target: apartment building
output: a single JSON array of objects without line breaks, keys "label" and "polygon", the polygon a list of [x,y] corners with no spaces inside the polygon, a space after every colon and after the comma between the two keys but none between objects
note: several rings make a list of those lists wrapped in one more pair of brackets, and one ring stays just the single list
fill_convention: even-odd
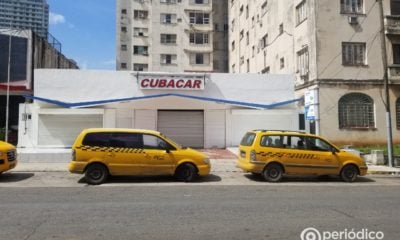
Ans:
[{"label": "apartment building", "polygon": [[0,0],[0,28],[8,28],[26,30],[32,30],[38,35],[43,38],[47,38],[48,31],[49,7],[46,0]]},{"label": "apartment building", "polygon": [[117,70],[165,72],[228,72],[227,44],[228,40],[227,13],[227,0],[190,0],[186,1],[178,0],[117,0],[117,47]]},{"label": "apartment building", "polygon": [[295,89],[298,97],[305,96],[304,101],[299,104],[299,113],[306,115],[305,129],[326,136],[338,144],[385,144],[387,137],[387,126],[385,116],[384,66],[383,61],[384,53],[387,53],[391,115],[394,143],[400,143],[400,13],[400,0],[383,0],[383,13],[386,49],[382,50],[380,2],[375,0],[249,0],[229,0],[229,72],[234,73],[242,73],[246,72],[263,74],[274,73],[296,74]]}]

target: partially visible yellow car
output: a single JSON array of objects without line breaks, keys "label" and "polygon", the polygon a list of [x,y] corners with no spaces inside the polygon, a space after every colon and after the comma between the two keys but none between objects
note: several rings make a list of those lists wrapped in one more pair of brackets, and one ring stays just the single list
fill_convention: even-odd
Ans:
[{"label": "partially visible yellow car", "polygon": [[193,181],[198,175],[203,176],[208,175],[211,167],[209,158],[204,154],[192,149],[183,147],[156,131],[133,129],[96,128],[83,130],[76,139],[72,147],[72,160],[69,165],[69,171],[72,173],[84,173],[87,183],[97,185],[106,181],[109,175],[117,176],[126,175],[144,176],[161,175],[171,175],[182,181]]},{"label": "partially visible yellow car", "polygon": [[358,175],[366,175],[368,169],[364,160],[358,156],[348,152],[341,150],[323,138],[315,135],[298,132],[284,131],[254,130],[246,133],[240,144],[237,166],[246,172],[250,172],[254,174],[261,174],[267,181],[276,182],[280,181],[285,174],[288,175],[294,174],[301,175],[338,175],[346,182],[351,182],[355,181]]},{"label": "partially visible yellow car", "polygon": [[1,141],[0,142],[0,174],[11,169],[15,168],[17,164],[17,155],[15,146],[12,145],[8,143]]}]

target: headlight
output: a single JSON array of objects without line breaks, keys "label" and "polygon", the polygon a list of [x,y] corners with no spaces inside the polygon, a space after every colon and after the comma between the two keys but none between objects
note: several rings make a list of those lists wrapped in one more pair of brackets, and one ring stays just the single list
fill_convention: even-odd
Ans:
[{"label": "headlight", "polygon": [[204,158],[203,161],[205,164],[210,164],[210,159],[208,158]]}]

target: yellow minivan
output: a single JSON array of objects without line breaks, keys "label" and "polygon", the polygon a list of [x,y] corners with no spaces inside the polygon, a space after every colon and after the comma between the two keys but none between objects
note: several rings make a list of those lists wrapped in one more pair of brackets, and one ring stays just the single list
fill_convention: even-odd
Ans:
[{"label": "yellow minivan", "polygon": [[283,174],[312,175],[339,175],[345,182],[354,182],[358,175],[366,175],[367,171],[367,167],[365,161],[360,157],[348,152],[341,150],[323,138],[315,135],[298,132],[282,131],[260,130],[254,130],[246,133],[240,144],[237,166],[246,172],[262,175],[267,181],[276,182],[281,181]]},{"label": "yellow minivan", "polygon": [[11,169],[15,168],[17,164],[17,157],[16,150],[15,146],[12,145],[8,143],[1,141],[0,142],[0,174]]},{"label": "yellow minivan", "polygon": [[181,146],[157,131],[134,129],[110,129],[99,128],[97,129],[87,129],[82,131],[76,139],[72,147],[72,160],[69,165],[69,171],[72,173],[84,173],[86,180],[89,184],[100,184],[106,181],[109,175],[116,176],[129,175],[142,176],[167,175],[174,176],[178,179],[184,181],[190,181],[194,180],[196,176],[205,176],[209,174],[211,166],[209,158],[204,154],[192,149]]}]

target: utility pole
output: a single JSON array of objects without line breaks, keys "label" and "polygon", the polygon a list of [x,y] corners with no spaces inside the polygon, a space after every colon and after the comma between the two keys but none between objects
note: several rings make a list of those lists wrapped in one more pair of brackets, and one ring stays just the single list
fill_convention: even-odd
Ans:
[{"label": "utility pole", "polygon": [[380,19],[381,37],[381,44],[382,56],[384,72],[383,80],[384,84],[384,97],[385,95],[384,103],[386,110],[386,114],[387,136],[388,159],[388,166],[393,167],[393,151],[392,128],[391,124],[390,103],[390,99],[388,81],[388,72],[387,55],[386,40],[384,24],[384,17],[383,0],[377,0],[379,4]]},{"label": "utility pole", "polygon": [[6,117],[5,136],[5,142],[8,142],[9,121],[9,111],[10,93],[10,82],[11,64],[11,60],[12,34],[12,21],[10,18],[10,25],[9,40],[8,59],[8,68],[7,81],[6,100]]}]

